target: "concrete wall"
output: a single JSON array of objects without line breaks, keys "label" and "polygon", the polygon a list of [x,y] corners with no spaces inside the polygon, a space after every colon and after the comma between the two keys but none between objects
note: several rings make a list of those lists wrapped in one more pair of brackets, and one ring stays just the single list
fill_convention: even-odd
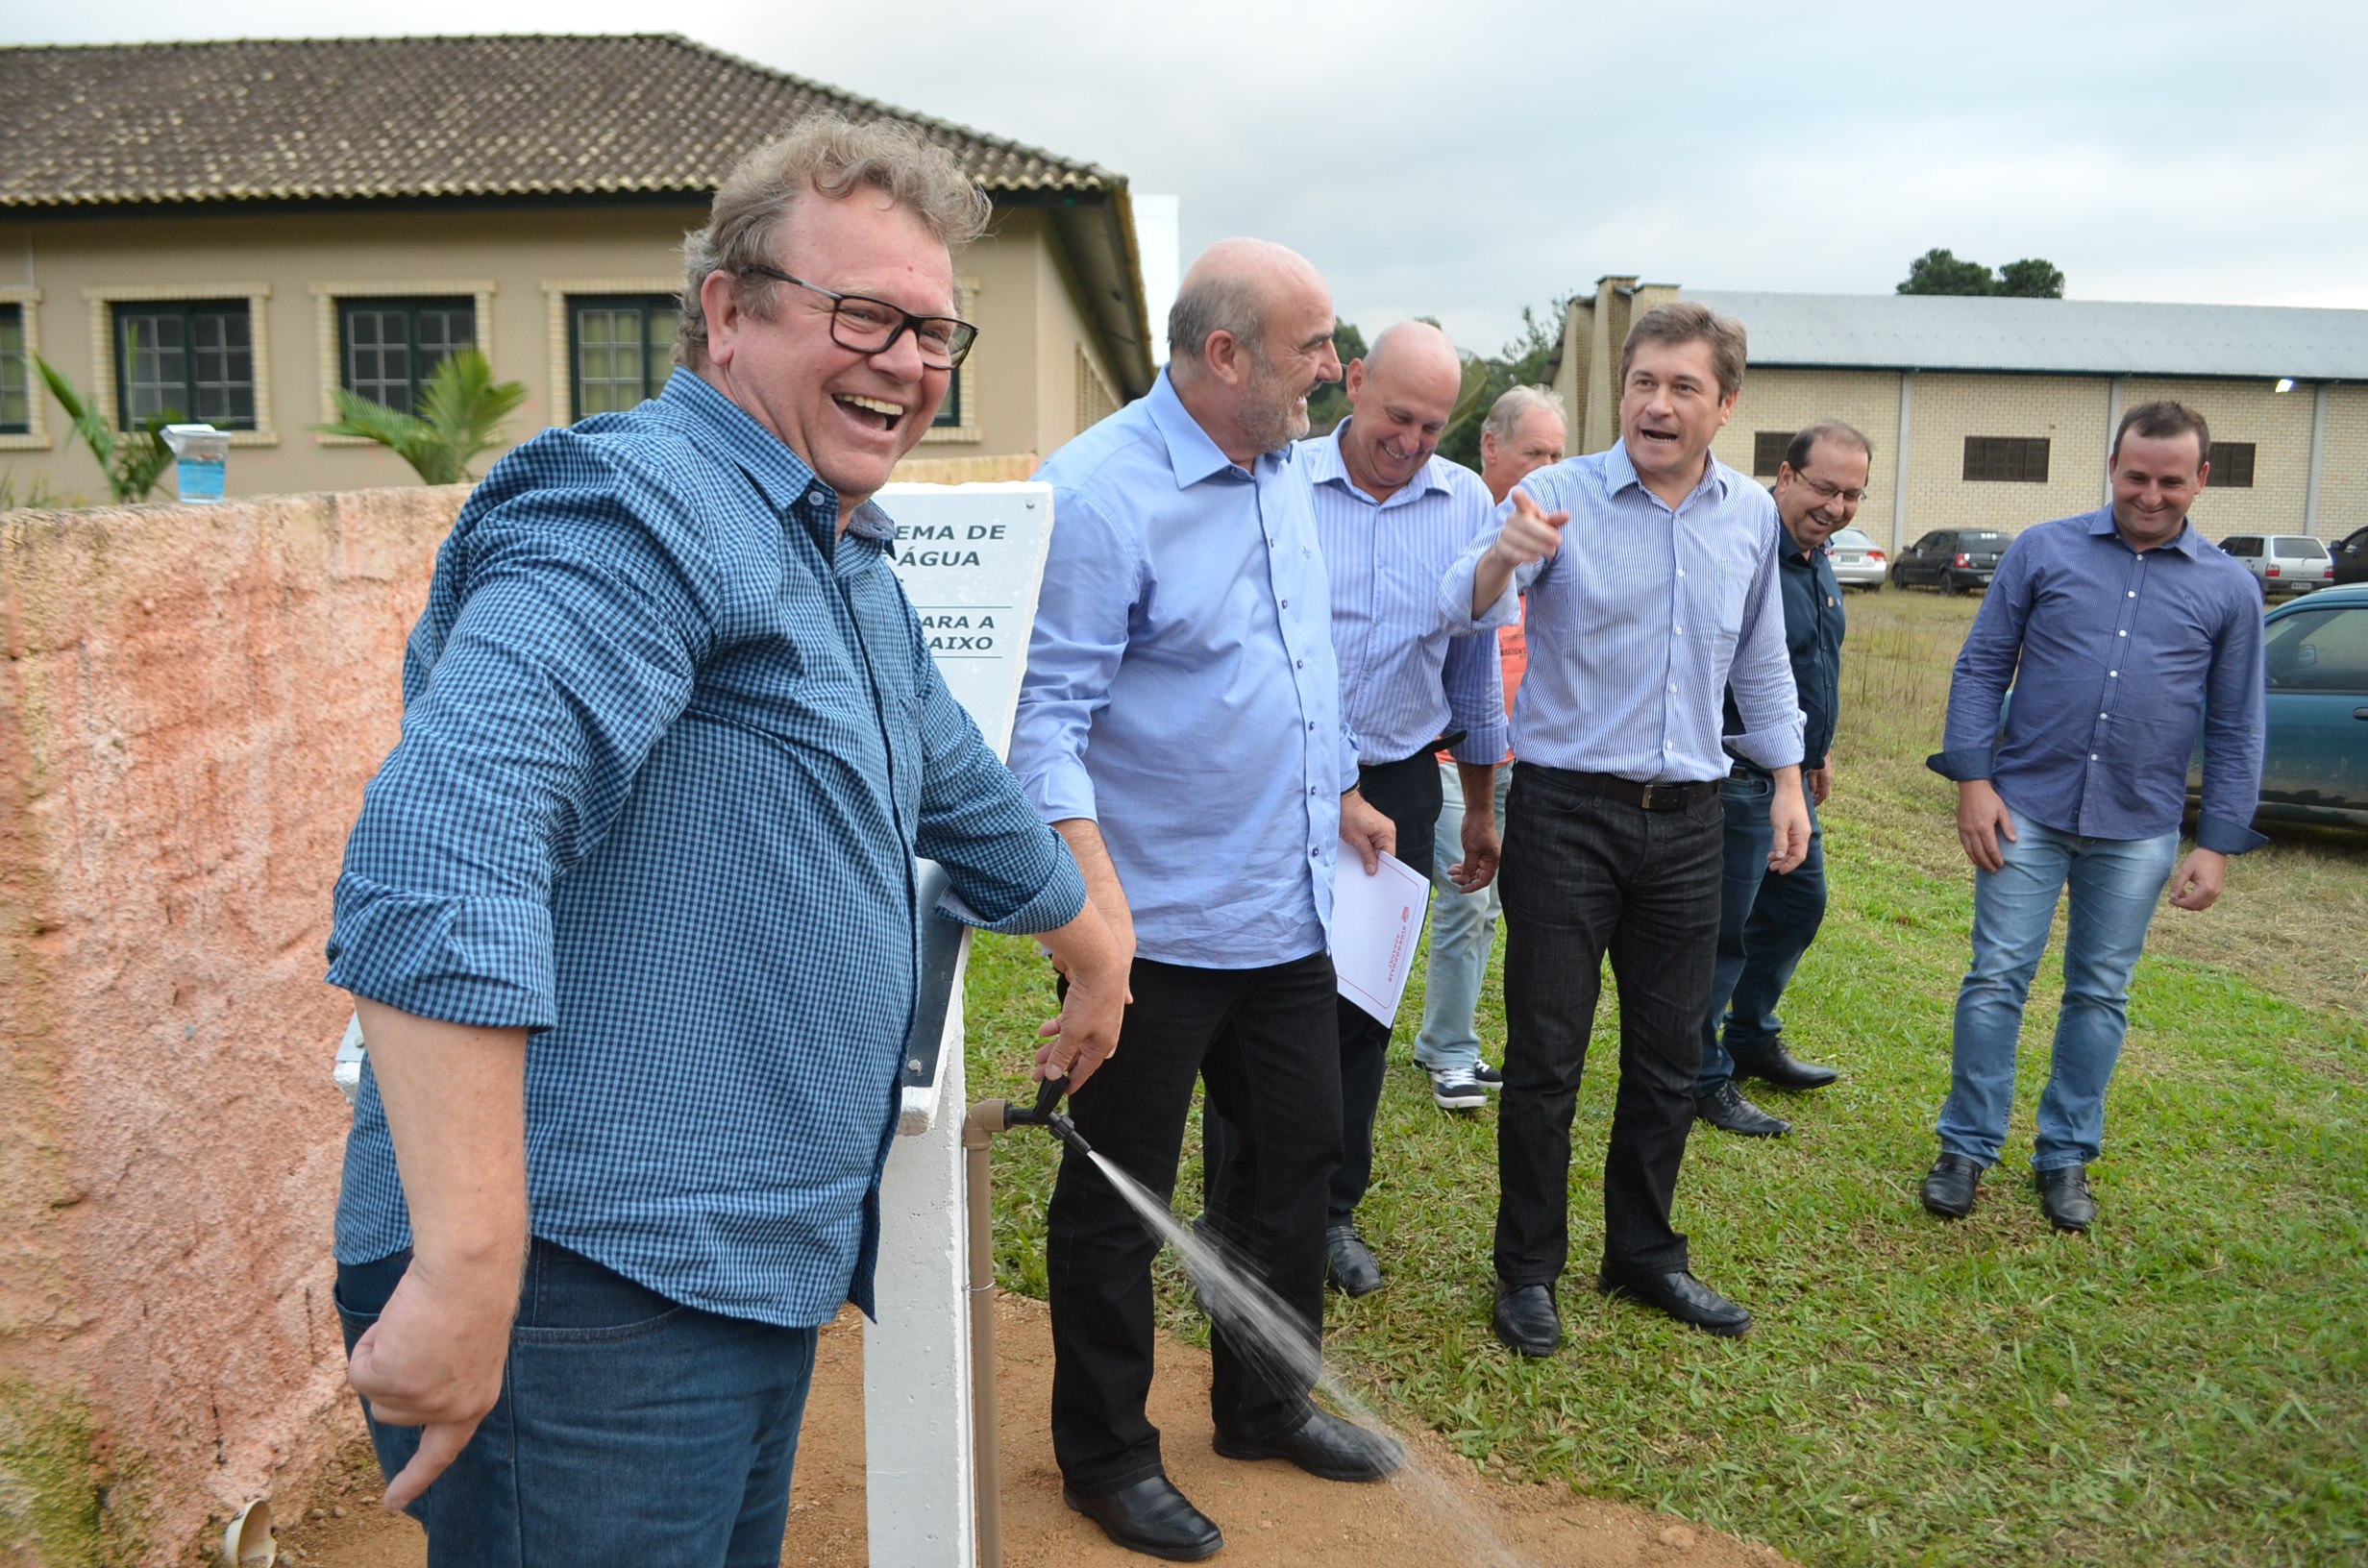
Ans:
[{"label": "concrete wall", "polygon": [[[315,434],[309,427],[334,419],[327,389],[337,381],[336,298],[432,291],[479,300],[479,335],[499,378],[525,382],[529,400],[507,424],[513,439],[573,417],[564,298],[571,293],[670,293],[679,288],[680,237],[705,221],[704,205],[367,214],[260,214],[0,223],[0,301],[23,306],[38,352],[86,392],[114,396],[110,296],[257,299],[259,430],[235,436],[226,478],[233,496],[353,489],[412,482],[410,469],[381,447]],[[982,333],[965,375],[966,427],[925,435],[924,454],[950,456],[1047,452],[1074,432],[1074,363],[1080,347],[1110,374],[1050,226],[1036,210],[1002,211],[992,233],[955,261]],[[0,465],[13,470],[20,494],[44,478],[60,495],[103,502],[109,490],[56,403],[36,384],[39,422],[32,435],[0,435]],[[170,471],[159,495],[172,496]]]},{"label": "concrete wall", "polygon": [[315,1456],[342,1398],[341,1340],[332,1300],[331,1221],[347,1111],[328,1073],[349,1001],[321,983],[331,888],[361,787],[399,732],[399,653],[462,491],[411,489],[283,497],[209,508],[163,506],[0,517],[0,1430],[13,1473],[0,1478],[0,1560],[86,1561],[80,1531],[145,1540],[144,1561],[174,1561],[212,1512],[240,1505]]}]

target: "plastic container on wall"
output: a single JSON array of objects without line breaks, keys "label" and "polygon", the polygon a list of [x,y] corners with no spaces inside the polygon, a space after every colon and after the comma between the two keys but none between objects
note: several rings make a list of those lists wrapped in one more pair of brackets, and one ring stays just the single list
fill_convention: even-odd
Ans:
[{"label": "plastic container on wall", "polygon": [[177,480],[180,499],[185,503],[206,504],[220,503],[224,498],[229,432],[218,431],[209,424],[180,424],[164,426],[161,437],[177,458]]}]

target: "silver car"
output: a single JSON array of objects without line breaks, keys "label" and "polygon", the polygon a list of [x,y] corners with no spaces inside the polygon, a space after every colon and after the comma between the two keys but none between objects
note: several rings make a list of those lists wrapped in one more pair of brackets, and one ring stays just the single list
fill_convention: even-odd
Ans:
[{"label": "silver car", "polygon": [[2257,579],[2265,599],[2277,594],[2301,594],[2333,584],[2335,565],[2325,543],[2314,537],[2300,535],[2235,535],[2220,541],[2223,551],[2248,568]]},{"label": "silver car", "polygon": [[1841,586],[1880,591],[1885,583],[1888,566],[1887,552],[1865,532],[1853,527],[1838,529],[1830,537],[1828,549],[1835,576]]}]

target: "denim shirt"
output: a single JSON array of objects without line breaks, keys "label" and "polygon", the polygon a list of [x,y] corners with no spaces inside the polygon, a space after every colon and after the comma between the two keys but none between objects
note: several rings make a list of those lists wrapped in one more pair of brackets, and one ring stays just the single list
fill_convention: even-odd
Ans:
[{"label": "denim shirt", "polygon": [[[1953,780],[1989,779],[2009,807],[2060,832],[2107,840],[2149,839],[2180,829],[2188,763],[2200,727],[2204,742],[2203,802],[2196,842],[2205,848],[2233,855],[2267,842],[2249,826],[2258,807],[2264,739],[2265,672],[2259,590],[2247,571],[2186,525],[2170,544],[2140,552],[2120,538],[2110,506],[2028,528],[2006,551],[1956,665],[1950,691],[1943,750],[1927,759],[1933,770]],[[2004,737],[1998,723],[2010,682],[2015,691]]]}]

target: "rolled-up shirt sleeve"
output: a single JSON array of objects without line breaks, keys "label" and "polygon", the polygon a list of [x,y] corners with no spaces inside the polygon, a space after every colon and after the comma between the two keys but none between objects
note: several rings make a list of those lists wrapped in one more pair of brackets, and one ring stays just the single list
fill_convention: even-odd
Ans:
[{"label": "rolled-up shirt sleeve", "polygon": [[1772,523],[1747,591],[1736,652],[1729,670],[1729,682],[1743,727],[1739,733],[1726,737],[1726,746],[1750,761],[1770,770],[1799,765],[1804,760],[1804,723],[1787,645],[1774,528]]},{"label": "rolled-up shirt sleeve", "polygon": [[401,740],[367,787],[335,889],[329,980],[358,994],[421,1017],[485,1027],[551,1028],[555,1021],[552,886],[608,831],[651,747],[683,710],[713,631],[704,551],[687,516],[634,517],[601,493],[543,491],[494,508],[445,547],[463,586],[432,664],[408,695]]},{"label": "rolled-up shirt sleeve", "polygon": [[1517,568],[1505,591],[1480,615],[1472,614],[1476,569],[1501,534],[1504,522],[1513,514],[1511,500],[1498,505],[1496,525],[1478,537],[1447,571],[1440,583],[1439,609],[1442,623],[1451,633],[1462,635],[1515,625],[1519,621],[1519,598],[1555,560],[1552,556]]},{"label": "rolled-up shirt sleeve", "polygon": [[2030,568],[2031,552],[2019,538],[2005,553],[1953,670],[1941,751],[1927,758],[1928,768],[1957,782],[1991,779],[1994,773],[2001,710],[2018,664],[2035,584]]},{"label": "rolled-up shirt sleeve", "polygon": [[1463,739],[1449,750],[1458,761],[1477,765],[1493,765],[1503,758],[1509,747],[1497,635],[1493,631],[1454,636],[1450,641],[1443,669],[1443,683],[1455,728],[1463,732]]},{"label": "rolled-up shirt sleeve", "polygon": [[1131,543],[1099,510],[1073,491],[1055,489],[1054,523],[1016,717],[1011,750],[1011,770],[1045,821],[1098,820],[1095,787],[1084,764],[1094,717],[1108,703],[1111,685],[1127,649],[1130,612],[1140,591],[1141,562]]},{"label": "rolled-up shirt sleeve", "polygon": [[1073,919],[1086,904],[1086,886],[1067,845],[1039,814],[1011,773],[989,748],[971,716],[948,689],[916,618],[913,627],[919,728],[925,758],[915,853],[943,865],[962,907],[949,911],[967,922],[1007,934],[1049,931]]},{"label": "rolled-up shirt sleeve", "polygon": [[2202,797],[2195,841],[2198,846],[2225,854],[2244,853],[2269,842],[2250,825],[2259,807],[2265,736],[2265,665],[2263,623],[2248,600],[2227,619],[2215,643],[2207,683],[2203,742]]}]

